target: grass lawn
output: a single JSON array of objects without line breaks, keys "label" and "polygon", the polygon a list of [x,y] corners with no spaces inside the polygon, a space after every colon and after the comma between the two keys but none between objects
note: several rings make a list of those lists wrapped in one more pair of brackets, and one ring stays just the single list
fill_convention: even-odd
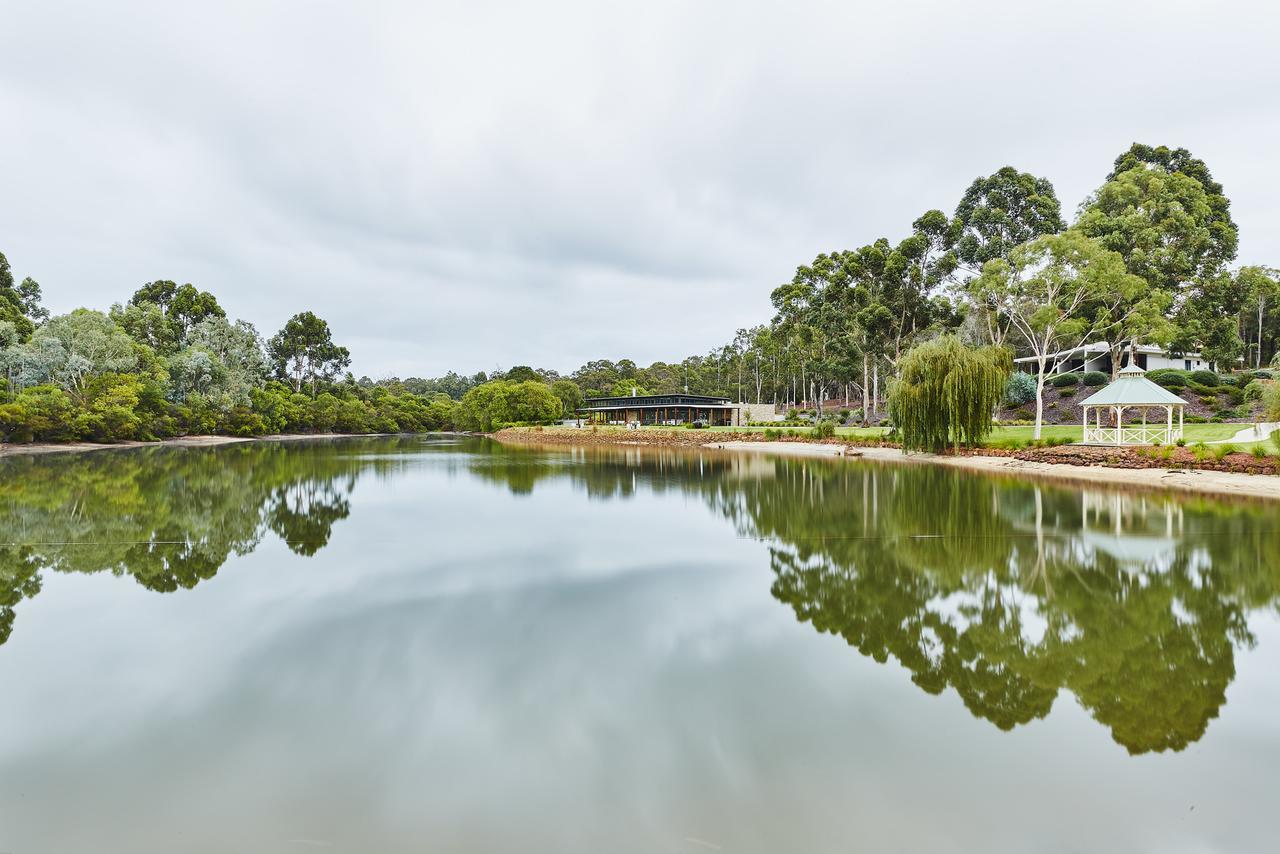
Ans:
[{"label": "grass lawn", "polygon": [[[1184,436],[1187,444],[1228,439],[1250,425],[1240,423],[1198,423],[1184,425]],[[1030,442],[1033,436],[1034,426],[1005,426],[995,428],[988,441],[993,444],[1004,442]],[[1067,439],[1077,443],[1081,439],[1082,427],[1078,425],[1045,425],[1042,429],[1042,439]],[[879,427],[865,428],[837,428],[837,435],[854,438],[872,438],[884,435],[888,430]],[[715,427],[707,429],[725,432],[763,432],[767,427]],[[809,427],[776,428],[804,434],[810,431]],[[1248,450],[1254,443],[1241,443],[1241,450]],[[1263,444],[1268,446],[1268,450],[1274,450],[1264,439]]]}]

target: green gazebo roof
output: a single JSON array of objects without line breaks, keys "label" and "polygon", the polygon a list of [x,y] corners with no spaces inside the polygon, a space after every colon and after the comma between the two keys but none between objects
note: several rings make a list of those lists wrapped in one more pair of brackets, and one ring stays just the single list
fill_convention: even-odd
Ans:
[{"label": "green gazebo roof", "polygon": [[1118,379],[1083,401],[1080,406],[1152,406],[1185,405],[1185,401],[1164,388],[1146,378],[1144,369],[1131,364],[1119,372]]}]

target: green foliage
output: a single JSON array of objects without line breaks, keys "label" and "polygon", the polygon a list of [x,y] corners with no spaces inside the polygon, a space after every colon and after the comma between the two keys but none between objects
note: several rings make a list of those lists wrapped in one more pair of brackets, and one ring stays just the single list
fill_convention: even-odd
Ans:
[{"label": "green foliage", "polygon": [[811,436],[818,439],[833,438],[835,435],[835,426],[831,421],[823,420],[813,426]]},{"label": "green foliage", "polygon": [[1028,374],[1014,371],[1006,382],[1003,395],[1003,402],[1010,406],[1020,406],[1030,403],[1035,399],[1037,386],[1035,378]]},{"label": "green foliage", "polygon": [[553,382],[550,386],[551,391],[561,400],[563,417],[572,417],[578,408],[582,406],[584,397],[578,385],[570,380],[561,379]]},{"label": "green foliage", "polygon": [[1251,380],[1244,388],[1242,394],[1244,401],[1257,401],[1263,398],[1265,390],[1269,384],[1269,381],[1255,380]]},{"label": "green foliage", "polygon": [[471,431],[489,432],[509,424],[546,424],[557,420],[563,414],[563,404],[547,385],[539,381],[514,382],[497,381],[483,384],[468,391],[458,405],[456,420],[458,428]]},{"label": "green foliage", "polygon": [[1171,389],[1176,389],[1185,388],[1188,384],[1185,373],[1177,370],[1168,369],[1166,370],[1158,370],[1149,372],[1148,379],[1163,387]]},{"label": "green foliage", "polygon": [[1049,380],[1049,384],[1056,388],[1065,388],[1077,385],[1080,381],[1080,375],[1073,373],[1064,373],[1054,376]]},{"label": "green foliage", "polygon": [[966,191],[956,209],[953,228],[957,234],[955,251],[958,261],[979,271],[986,262],[1000,258],[1007,258],[1014,248],[1039,236],[1057,233],[1065,227],[1058,200],[1052,185],[1048,180],[1005,166],[990,176],[975,179]]},{"label": "green foliage", "polygon": [[1280,421],[1280,382],[1274,382],[1267,386],[1263,391],[1262,398],[1264,419],[1268,421]]},{"label": "green foliage", "polygon": [[305,311],[293,316],[267,344],[267,352],[278,378],[292,383],[295,392],[300,392],[305,382],[309,384],[314,398],[318,381],[332,381],[350,362],[350,354],[346,348],[334,344],[328,323],[311,312]]},{"label": "green foliage", "polygon": [[889,413],[901,436],[904,449],[943,452],[947,447],[978,446],[992,428],[992,414],[999,402],[1012,366],[1009,352],[1001,348],[970,348],[954,336],[944,336],[916,347],[902,357],[899,377],[890,388]]},{"label": "green foliage", "polygon": [[1218,374],[1212,371],[1206,370],[1195,370],[1188,375],[1188,379],[1192,382],[1197,383],[1203,386],[1213,388],[1221,385],[1221,380]]},{"label": "green foliage", "polygon": [[1088,371],[1082,375],[1081,381],[1084,386],[1091,387],[1098,387],[1103,386],[1109,383],[1110,377],[1105,373],[1097,371]]},{"label": "green foliage", "polygon": [[622,397],[635,395],[642,396],[651,394],[651,392],[632,379],[622,379],[614,383],[610,392],[614,396]]}]

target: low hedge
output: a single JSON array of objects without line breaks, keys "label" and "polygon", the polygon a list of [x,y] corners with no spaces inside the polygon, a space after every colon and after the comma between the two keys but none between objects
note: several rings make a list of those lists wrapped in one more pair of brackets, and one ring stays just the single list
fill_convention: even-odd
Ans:
[{"label": "low hedge", "polygon": [[1077,385],[1080,381],[1079,375],[1072,373],[1064,373],[1053,377],[1048,381],[1054,388],[1063,388]]}]

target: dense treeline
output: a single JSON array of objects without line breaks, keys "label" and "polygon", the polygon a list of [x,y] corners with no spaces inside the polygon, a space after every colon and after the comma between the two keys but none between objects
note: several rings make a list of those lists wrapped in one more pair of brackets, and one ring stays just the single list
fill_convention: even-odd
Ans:
[{"label": "dense treeline", "polygon": [[296,315],[268,342],[247,321],[230,321],[214,296],[191,285],[159,280],[142,286],[127,303],[113,305],[108,313],[83,308],[54,318],[41,306],[41,287],[30,278],[15,286],[7,259],[0,254],[0,437],[7,441],[148,440],[180,435],[216,433],[244,436],[297,432],[410,432],[454,427],[456,404],[445,395],[429,396],[395,389],[362,387],[342,373],[351,359],[346,349],[334,343],[327,322],[307,311]]},{"label": "dense treeline", "polygon": [[[933,209],[917,218],[901,241],[882,238],[856,248],[820,254],[771,294],[776,314],[769,324],[738,331],[733,341],[704,355],[642,368],[629,360],[588,362],[568,377],[583,394],[680,391],[797,406],[833,398],[852,400],[866,422],[878,420],[907,349],[951,332],[972,345],[995,345],[1037,359],[1037,375],[1051,375],[1062,361],[1052,354],[1086,343],[1107,345],[1117,370],[1128,347],[1156,344],[1175,354],[1199,352],[1219,370],[1269,365],[1280,350],[1280,272],[1260,265],[1229,269],[1237,254],[1238,234],[1225,193],[1204,162],[1184,150],[1135,144],[1118,157],[1100,187],[1081,203],[1073,222],[1067,223],[1051,181],[1007,167],[973,181],[950,215]],[[430,380],[405,380],[404,387],[458,396],[495,376],[448,376]],[[523,379],[558,380],[556,372],[519,367]]]}]

